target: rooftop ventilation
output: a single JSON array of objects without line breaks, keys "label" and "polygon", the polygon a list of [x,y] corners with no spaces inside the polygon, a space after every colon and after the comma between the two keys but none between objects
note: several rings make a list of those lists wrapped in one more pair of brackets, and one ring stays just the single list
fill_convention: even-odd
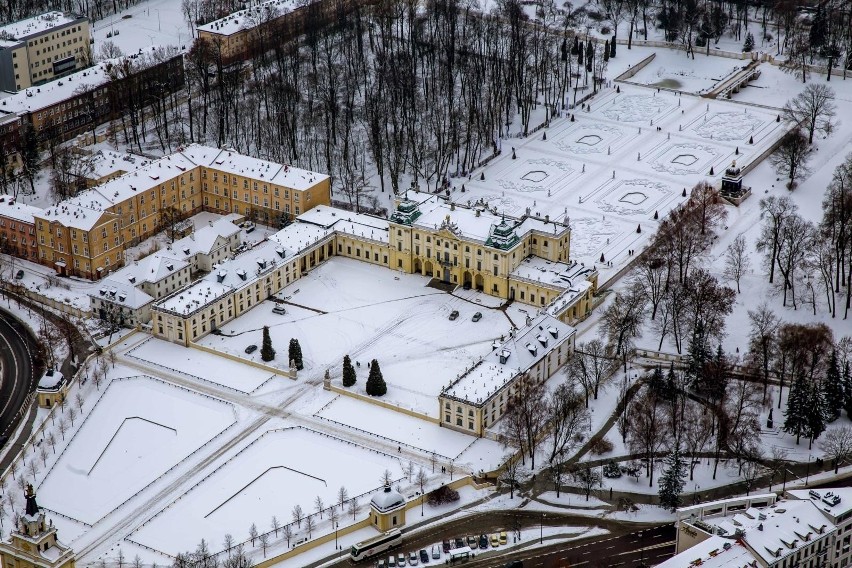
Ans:
[{"label": "rooftop ventilation", "polygon": [[553,326],[548,326],[548,331],[554,338],[558,338],[559,334],[559,332],[557,328]]},{"label": "rooftop ventilation", "polygon": [[532,355],[537,355],[537,346],[531,343],[527,343],[525,347],[529,350]]},{"label": "rooftop ventilation", "polygon": [[501,364],[506,364],[506,363],[509,358],[511,354],[511,351],[507,349],[504,349],[500,351],[499,356],[499,360]]},{"label": "rooftop ventilation", "polygon": [[237,271],[237,274],[241,280],[245,281],[247,279],[247,275],[245,271],[246,270],[241,269]]},{"label": "rooftop ventilation", "polygon": [[538,336],[537,334],[537,340],[543,345],[541,346],[547,347],[548,341],[548,337],[543,334],[539,334]]},{"label": "rooftop ventilation", "polygon": [[217,280],[218,283],[222,283],[224,280],[226,276],[227,272],[223,270],[219,270],[216,276]]}]

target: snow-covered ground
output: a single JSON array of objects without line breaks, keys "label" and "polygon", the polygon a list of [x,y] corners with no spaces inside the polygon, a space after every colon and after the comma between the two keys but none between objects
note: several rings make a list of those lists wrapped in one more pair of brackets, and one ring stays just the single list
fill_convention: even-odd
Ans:
[{"label": "snow-covered ground", "polygon": [[[227,353],[260,361],[259,351],[247,356],[243,351],[248,344],[260,345],[263,325],[269,325],[273,346],[278,351],[273,365],[288,366],[287,349],[291,338],[299,339],[306,368],[299,374],[321,377],[328,368],[334,384],[341,386],[343,356],[349,354],[359,376],[353,391],[364,394],[369,361],[377,359],[389,389],[383,401],[433,417],[438,417],[437,396],[446,385],[492,349],[492,342],[507,334],[511,328],[525,325],[526,311],[537,309],[517,302],[504,311],[499,309],[500,301],[477,292],[464,292],[457,296],[426,286],[431,279],[419,275],[403,274],[347,258],[334,257],[282,290],[277,296],[287,302],[287,314],[279,315],[271,313],[274,303],[266,302],[221,327],[221,335],[210,335],[200,340],[199,344]],[[483,314],[482,321],[473,322],[470,317],[477,311]],[[447,319],[453,309],[461,314],[454,322]]]}]

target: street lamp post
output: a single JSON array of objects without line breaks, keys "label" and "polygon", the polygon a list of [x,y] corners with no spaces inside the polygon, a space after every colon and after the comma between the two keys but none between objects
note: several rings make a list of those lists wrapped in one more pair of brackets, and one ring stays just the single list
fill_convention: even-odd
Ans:
[{"label": "street lamp post", "polygon": [[543,520],[545,516],[545,515],[542,511],[540,519],[540,544],[543,544]]},{"label": "street lamp post", "polygon": [[335,526],[335,548],[337,551],[338,547],[338,533],[339,523],[336,523]]},{"label": "street lamp post", "polygon": [[805,485],[807,488],[809,477],[809,471],[810,467],[811,459],[812,456],[809,454],[808,463],[807,462],[806,472],[806,476]]}]

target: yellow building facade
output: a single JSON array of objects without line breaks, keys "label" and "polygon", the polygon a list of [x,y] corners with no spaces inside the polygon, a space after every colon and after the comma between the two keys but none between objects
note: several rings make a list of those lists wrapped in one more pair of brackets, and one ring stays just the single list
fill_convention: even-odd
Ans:
[{"label": "yellow building facade", "polygon": [[265,224],[276,224],[317,205],[330,203],[330,178],[325,175],[249,157],[228,150],[192,145],[178,152],[147,164],[34,215],[40,263],[56,268],[58,274],[97,279],[124,265],[124,250],[163,230],[167,225],[205,210],[223,214],[234,213]]}]

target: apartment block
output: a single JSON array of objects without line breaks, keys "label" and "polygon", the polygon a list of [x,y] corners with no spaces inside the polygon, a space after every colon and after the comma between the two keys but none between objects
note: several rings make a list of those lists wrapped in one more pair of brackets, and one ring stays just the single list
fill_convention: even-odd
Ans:
[{"label": "apartment block", "polygon": [[13,92],[52,81],[89,65],[91,60],[90,51],[91,34],[89,19],[68,13],[53,11],[0,27],[0,89]]}]

